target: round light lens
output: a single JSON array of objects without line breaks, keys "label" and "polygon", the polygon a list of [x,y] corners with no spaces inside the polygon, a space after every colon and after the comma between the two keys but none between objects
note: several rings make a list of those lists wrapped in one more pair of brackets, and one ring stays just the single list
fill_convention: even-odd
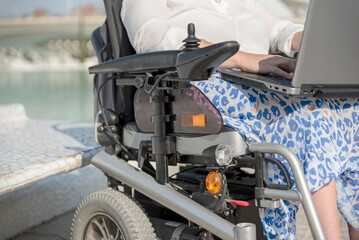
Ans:
[{"label": "round light lens", "polygon": [[221,166],[229,165],[232,161],[232,152],[231,148],[227,145],[225,145],[221,144],[217,146],[216,149],[215,153],[216,159],[217,164]]},{"label": "round light lens", "polygon": [[211,172],[207,175],[206,180],[206,187],[209,192],[214,195],[216,195],[219,193],[220,193],[222,186],[222,179],[220,175],[216,172]]}]

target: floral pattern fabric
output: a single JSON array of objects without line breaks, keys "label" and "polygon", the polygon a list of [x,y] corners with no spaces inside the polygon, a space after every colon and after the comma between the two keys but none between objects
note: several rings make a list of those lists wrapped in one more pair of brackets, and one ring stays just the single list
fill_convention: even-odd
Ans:
[{"label": "floral pattern fabric", "polygon": [[[247,143],[256,142],[266,142],[282,144],[290,149],[295,153],[303,167],[304,173],[311,192],[315,192],[334,178],[336,182],[338,208],[344,219],[359,231],[359,99],[355,98],[350,99],[326,98],[321,99],[309,97],[290,97],[277,93],[265,91],[242,85],[227,82],[222,79],[220,73],[216,72],[208,81],[190,82],[205,94],[222,114],[224,124],[237,130]],[[261,209],[260,213],[265,235],[268,239],[295,239],[295,218],[299,203],[294,201],[280,200],[281,206],[276,209]],[[285,184],[283,174],[276,166],[268,164],[268,178],[274,183]],[[281,156],[273,155],[285,165],[291,174],[295,189],[294,179],[288,163]]]}]

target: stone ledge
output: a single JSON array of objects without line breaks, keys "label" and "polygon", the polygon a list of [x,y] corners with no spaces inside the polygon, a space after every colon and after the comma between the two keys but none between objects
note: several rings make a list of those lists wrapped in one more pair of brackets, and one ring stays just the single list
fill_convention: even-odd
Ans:
[{"label": "stone ledge", "polygon": [[73,170],[89,164],[90,159],[102,148],[94,141],[92,124],[83,124],[55,121],[45,121],[35,120],[27,118],[23,106],[18,104],[0,106],[0,196],[35,183],[43,179]]}]

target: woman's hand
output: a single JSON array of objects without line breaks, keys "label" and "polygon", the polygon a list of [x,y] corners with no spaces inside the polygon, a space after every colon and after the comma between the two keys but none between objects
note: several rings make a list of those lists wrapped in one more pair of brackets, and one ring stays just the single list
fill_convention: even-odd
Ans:
[{"label": "woman's hand", "polygon": [[272,73],[280,76],[285,78],[289,80],[292,79],[296,64],[296,60],[294,59],[284,57],[275,55],[260,55],[254,54],[240,53],[241,56],[239,57],[241,61],[238,64],[240,69],[244,71],[249,72],[263,74],[268,74]]},{"label": "woman's hand", "polygon": [[280,56],[274,55],[265,55],[245,53],[240,51],[220,65],[220,68],[238,68],[244,71],[254,73],[264,74],[268,74],[272,73],[285,78],[289,80],[292,79],[293,74],[295,69],[296,61],[295,59],[288,58]]},{"label": "woman's hand", "polygon": [[[237,53],[220,65],[220,68],[238,68],[244,71],[254,73],[264,74],[268,74],[272,73],[280,76],[285,78],[289,80],[292,78],[296,63],[296,60],[294,59],[284,57],[275,55],[268,55],[252,54],[239,51]],[[199,47],[207,47],[213,44],[203,39],[202,38]]]}]

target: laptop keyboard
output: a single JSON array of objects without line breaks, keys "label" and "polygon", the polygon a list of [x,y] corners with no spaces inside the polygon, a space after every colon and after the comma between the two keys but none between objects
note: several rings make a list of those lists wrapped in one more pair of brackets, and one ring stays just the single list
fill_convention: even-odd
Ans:
[{"label": "laptop keyboard", "polygon": [[279,84],[279,85],[291,87],[291,80],[288,80],[282,77],[270,74],[268,75],[263,75],[250,73],[244,72],[237,73],[239,78],[243,77],[244,78],[251,78],[251,79],[263,81],[275,84]]}]

